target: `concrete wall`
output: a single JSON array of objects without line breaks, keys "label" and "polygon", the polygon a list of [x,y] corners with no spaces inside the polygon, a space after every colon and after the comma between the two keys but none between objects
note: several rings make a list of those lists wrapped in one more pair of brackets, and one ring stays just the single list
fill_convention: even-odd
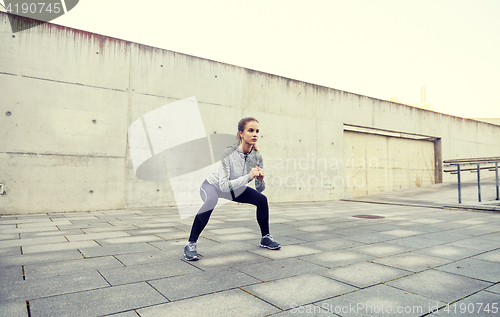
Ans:
[{"label": "concrete wall", "polygon": [[474,120],[486,122],[497,125],[500,125],[500,118],[471,118]]},{"label": "concrete wall", "polygon": [[[216,133],[235,134],[237,121],[246,115],[259,118],[261,129],[260,150],[266,159],[267,185],[266,194],[270,201],[314,201],[343,199],[345,188],[325,185],[325,177],[344,177],[344,169],[313,166],[314,158],[335,161],[344,159],[344,124],[417,134],[441,139],[442,159],[499,155],[500,126],[441,114],[225,64],[47,23],[13,35],[6,14],[0,13],[0,162],[0,183],[5,184],[6,195],[0,196],[0,213],[30,213],[60,211],[78,211],[175,205],[169,182],[149,182],[140,180],[135,176],[127,143],[127,127],[143,114],[171,102],[193,96],[197,99],[207,134]],[[18,17],[16,23],[33,23],[30,19]],[[444,181],[455,180],[452,176],[444,175]]]},{"label": "concrete wall", "polygon": [[344,172],[344,194],[356,197],[423,186],[435,184],[435,157],[434,142],[423,140],[418,140],[359,132],[345,131],[344,136],[344,162],[347,162]]}]

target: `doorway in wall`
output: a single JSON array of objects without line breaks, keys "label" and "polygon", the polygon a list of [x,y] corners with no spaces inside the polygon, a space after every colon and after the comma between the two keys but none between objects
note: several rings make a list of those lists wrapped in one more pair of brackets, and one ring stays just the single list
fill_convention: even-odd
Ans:
[{"label": "doorway in wall", "polygon": [[391,191],[396,191],[429,185],[442,182],[441,176],[440,139],[432,137],[349,125],[344,125],[343,141],[344,145],[344,193],[357,197]]}]

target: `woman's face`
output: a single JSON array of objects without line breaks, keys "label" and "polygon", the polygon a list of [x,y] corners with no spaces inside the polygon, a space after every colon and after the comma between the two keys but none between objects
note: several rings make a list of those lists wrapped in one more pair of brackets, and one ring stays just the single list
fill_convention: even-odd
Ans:
[{"label": "woman's face", "polygon": [[242,139],[242,142],[252,145],[254,145],[257,143],[259,136],[259,123],[255,121],[249,121],[251,122],[247,122],[244,131],[239,133]]}]

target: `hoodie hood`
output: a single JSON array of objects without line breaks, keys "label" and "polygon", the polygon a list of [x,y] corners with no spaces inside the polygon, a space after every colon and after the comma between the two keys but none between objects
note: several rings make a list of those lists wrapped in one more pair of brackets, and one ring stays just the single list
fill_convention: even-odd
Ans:
[{"label": "hoodie hood", "polygon": [[250,154],[256,152],[254,149],[254,147],[252,147],[251,151],[247,153],[243,153],[239,148],[239,143],[235,143],[227,147],[230,148],[240,153],[245,154]]}]

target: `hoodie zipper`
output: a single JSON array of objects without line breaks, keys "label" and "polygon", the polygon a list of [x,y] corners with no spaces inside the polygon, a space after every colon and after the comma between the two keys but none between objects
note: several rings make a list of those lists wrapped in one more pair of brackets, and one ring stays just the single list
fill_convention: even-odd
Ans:
[{"label": "hoodie zipper", "polygon": [[247,161],[248,153],[243,153],[244,155],[244,159],[243,174],[241,175],[245,175],[246,173],[246,165]]}]

